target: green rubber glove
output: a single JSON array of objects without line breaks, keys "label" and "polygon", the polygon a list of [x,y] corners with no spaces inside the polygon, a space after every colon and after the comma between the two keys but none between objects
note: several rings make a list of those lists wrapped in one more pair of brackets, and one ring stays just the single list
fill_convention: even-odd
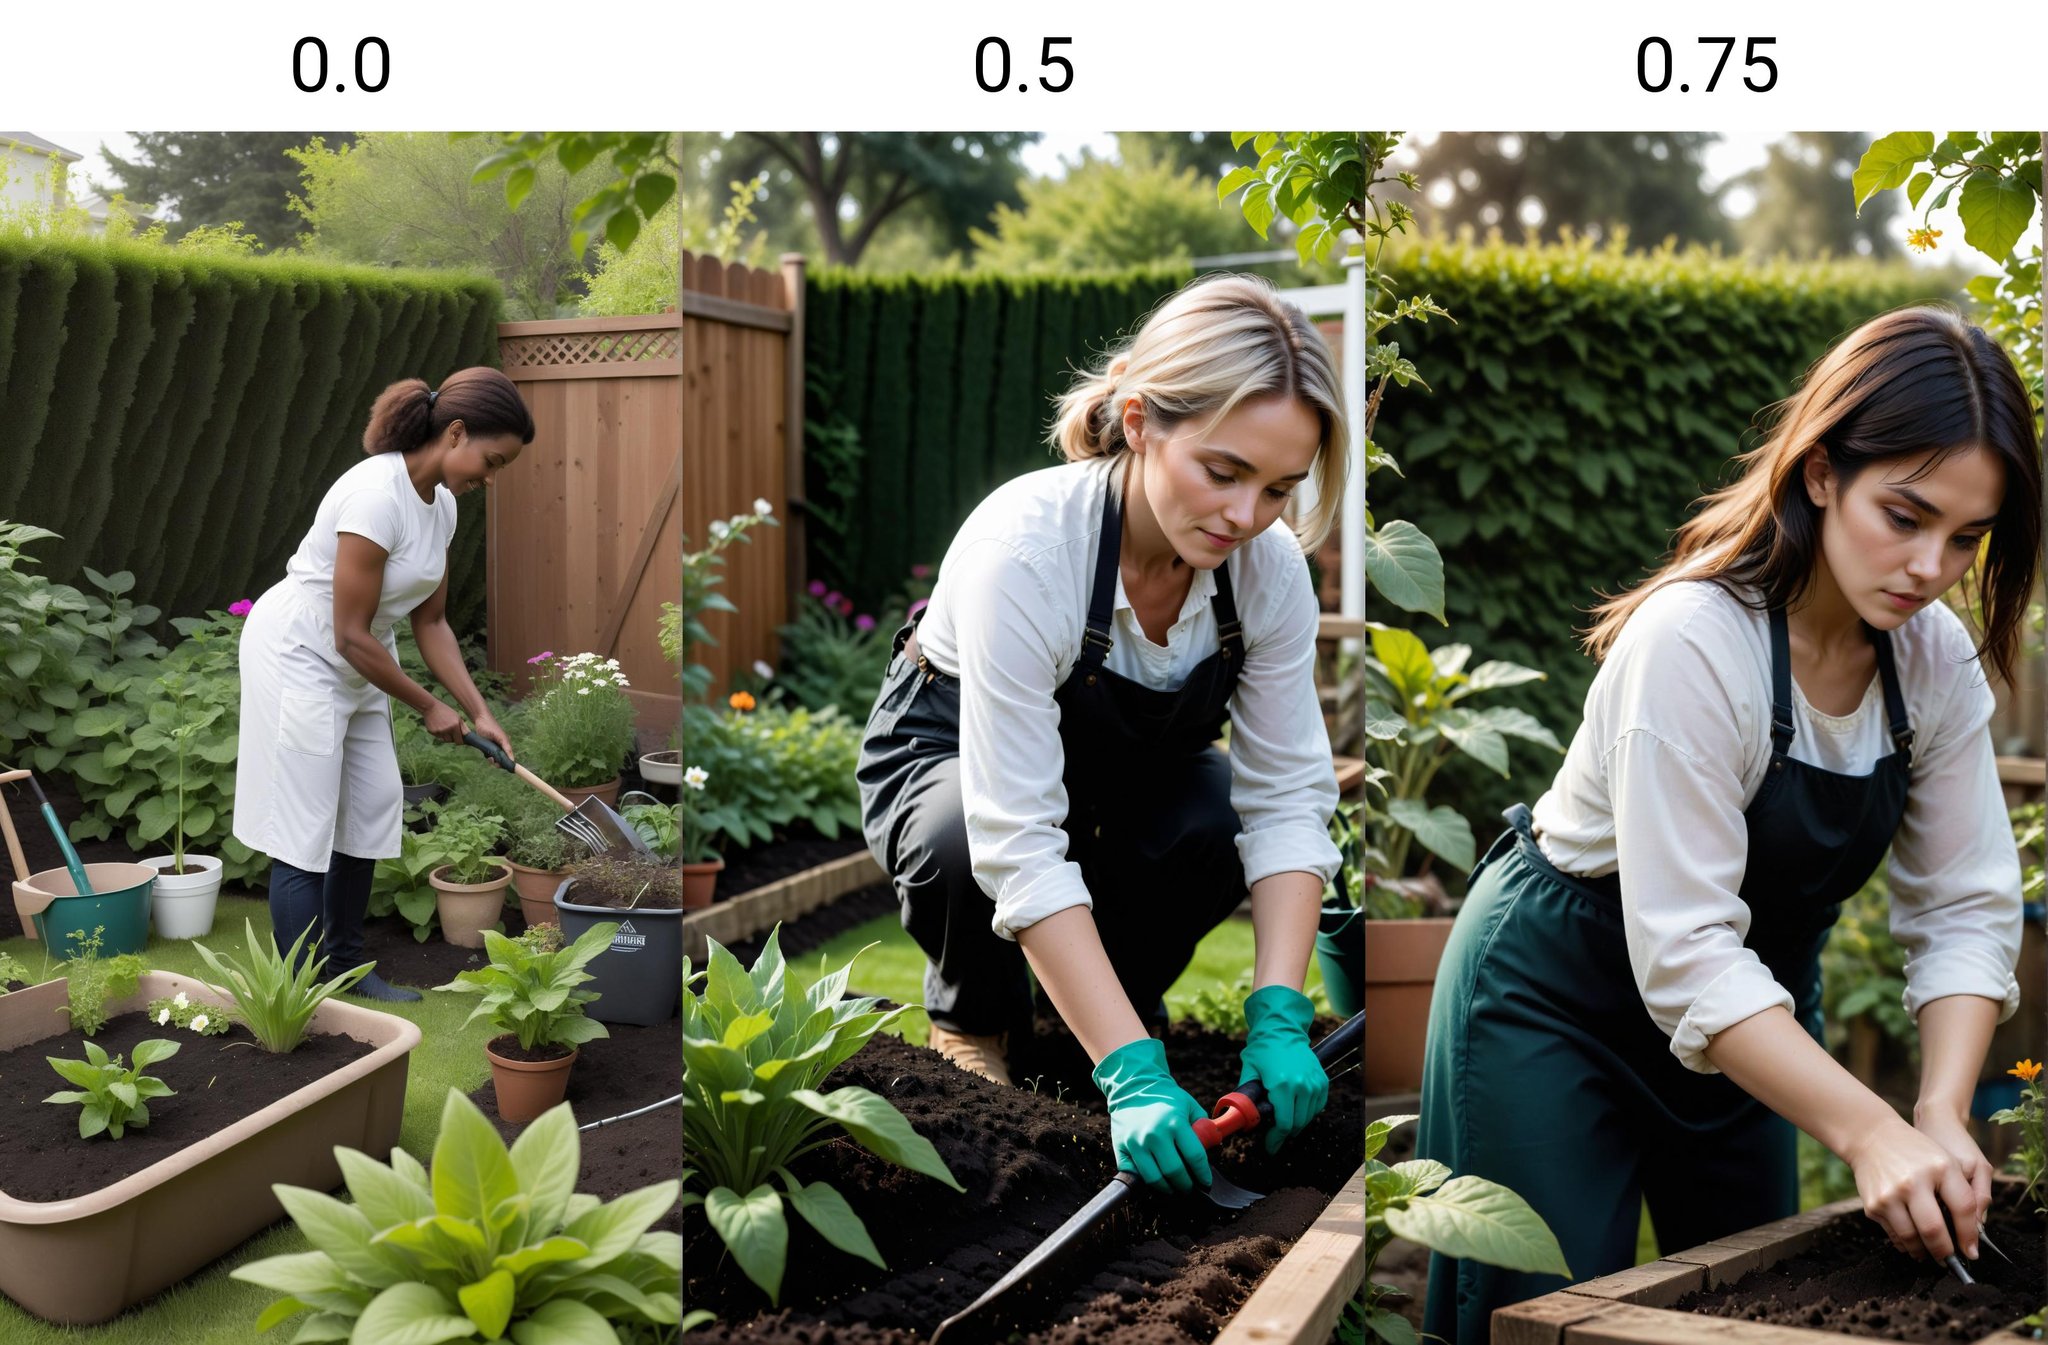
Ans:
[{"label": "green rubber glove", "polygon": [[1113,1144],[1119,1169],[1133,1173],[1153,1188],[1165,1186],[1182,1193],[1197,1185],[1207,1187],[1213,1180],[1205,1149],[1191,1125],[1208,1114],[1205,1108],[1175,1083],[1167,1068],[1164,1044],[1147,1036],[1121,1046],[1104,1057],[1091,1076],[1108,1101]]},{"label": "green rubber glove", "polygon": [[1314,1014],[1312,1000],[1287,986],[1269,985],[1254,991],[1243,1001],[1248,1027],[1246,1044],[1240,1054],[1243,1067],[1239,1085],[1255,1078],[1264,1086],[1275,1115],[1264,1144],[1269,1153],[1274,1152],[1318,1115],[1328,1100],[1329,1076],[1310,1045],[1308,1030]]}]

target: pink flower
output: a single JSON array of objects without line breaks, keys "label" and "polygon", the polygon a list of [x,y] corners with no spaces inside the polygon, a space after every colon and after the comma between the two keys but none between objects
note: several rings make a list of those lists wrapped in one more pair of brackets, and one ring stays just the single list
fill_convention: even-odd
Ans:
[{"label": "pink flower", "polygon": [[928,578],[932,572],[932,566],[920,563],[911,566],[910,573],[913,578],[921,580]]},{"label": "pink flower", "polygon": [[855,618],[854,625],[858,631],[865,632],[872,630],[876,624],[875,618],[871,615],[863,613]]},{"label": "pink flower", "polygon": [[811,596],[821,598],[825,596],[827,588],[823,581],[813,579],[807,586],[807,591]]},{"label": "pink flower", "polygon": [[920,599],[910,605],[906,616],[914,616],[928,605],[928,599]]},{"label": "pink flower", "polygon": [[843,596],[838,590],[831,590],[823,596],[823,601],[826,606],[836,610],[844,600]]},{"label": "pink flower", "polygon": [[246,617],[253,607],[252,600],[243,599],[231,604],[228,609],[230,615],[237,617]]},{"label": "pink flower", "polygon": [[529,665],[536,665],[549,660],[555,657],[553,651],[543,651],[543,652],[526,660]]}]

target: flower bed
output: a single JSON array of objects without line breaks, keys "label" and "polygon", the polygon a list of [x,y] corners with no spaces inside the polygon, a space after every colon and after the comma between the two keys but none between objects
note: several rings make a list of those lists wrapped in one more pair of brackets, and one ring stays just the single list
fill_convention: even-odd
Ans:
[{"label": "flower bed", "polygon": [[[692,1335],[706,1341],[900,1342],[921,1338],[971,1301],[1102,1187],[1114,1172],[1104,1103],[1088,1077],[1087,1057],[1064,1028],[1048,1027],[1013,1052],[1013,1071],[1027,1086],[1004,1089],[958,1069],[933,1052],[878,1035],[833,1075],[832,1086],[865,1086],[886,1098],[936,1147],[966,1194],[878,1159],[849,1143],[833,1143],[797,1161],[799,1177],[832,1182],[858,1213],[890,1268],[884,1271],[830,1247],[804,1223],[792,1219],[786,1279],[779,1311],[725,1260],[699,1207],[685,1213],[686,1306],[714,1310],[721,1321]],[[1362,1086],[1355,1070],[1339,1074],[1323,1117],[1276,1156],[1251,1137],[1230,1140],[1216,1160],[1218,1172],[1267,1198],[1241,1213],[1226,1212],[1200,1199],[1140,1198],[1066,1267],[1004,1305],[1023,1341],[1079,1345],[1083,1342],[1209,1340],[1357,1169]],[[1200,1098],[1220,1097],[1239,1079],[1238,1041],[1182,1022],[1170,1030],[1166,1044],[1177,1080]]]}]

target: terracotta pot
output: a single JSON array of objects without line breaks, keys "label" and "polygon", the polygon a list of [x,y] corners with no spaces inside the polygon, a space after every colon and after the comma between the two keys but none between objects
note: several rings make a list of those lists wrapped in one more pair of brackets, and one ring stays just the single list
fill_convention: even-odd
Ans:
[{"label": "terracotta pot", "polygon": [[[327,1191],[342,1184],[336,1146],[383,1155],[397,1142],[404,1108],[408,1055],[421,1040],[420,1027],[402,1018],[331,998],[312,1014],[311,1031],[349,1036],[374,1046],[371,1053],[328,1073],[262,1110],[204,1136],[144,1169],[87,1194],[56,1202],[25,1202],[0,1193],[0,1292],[45,1320],[76,1325],[96,1324],[186,1278],[285,1216],[273,1182]],[[13,1049],[63,1032],[67,983],[56,979],[0,998],[0,1049]],[[208,1004],[226,1004],[225,995],[195,979],[161,971],[144,972],[134,993],[107,1004],[110,1015],[181,993]]]},{"label": "terracotta pot", "polygon": [[486,1044],[486,1054],[491,1066],[495,1096],[500,1117],[507,1122],[522,1123],[531,1121],[564,1100],[569,1075],[579,1053],[574,1047],[558,1059],[531,1062],[501,1056],[495,1048],[502,1042],[516,1044],[516,1037],[506,1033]]},{"label": "terracotta pot", "polygon": [[499,876],[479,884],[459,884],[444,878],[448,866],[437,867],[427,877],[436,894],[438,914],[444,939],[453,946],[476,948],[484,947],[483,934],[500,921],[506,890],[514,879],[508,861],[498,860]]},{"label": "terracotta pot", "polygon": [[616,806],[620,788],[620,779],[615,775],[612,779],[596,786],[580,788],[558,788],[558,792],[562,794],[573,806],[590,797],[597,797],[608,806],[612,807]]},{"label": "terracotta pot", "polygon": [[682,867],[683,908],[688,910],[709,908],[713,903],[717,877],[725,866],[725,861],[721,858],[713,861],[700,863],[684,863]]},{"label": "terracotta pot", "polygon": [[1368,1095],[1402,1094],[1419,1090],[1430,1006],[1436,972],[1454,921],[1449,918],[1365,921],[1364,1006],[1369,1027],[1364,1055],[1364,1082]]},{"label": "terracotta pot", "polygon": [[507,860],[513,871],[513,884],[517,891],[523,915],[528,926],[559,923],[552,897],[568,873],[568,869],[538,869]]}]

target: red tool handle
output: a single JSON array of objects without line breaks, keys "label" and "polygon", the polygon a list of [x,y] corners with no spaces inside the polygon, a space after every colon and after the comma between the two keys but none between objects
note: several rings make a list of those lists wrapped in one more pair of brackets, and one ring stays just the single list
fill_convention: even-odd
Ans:
[{"label": "red tool handle", "polygon": [[1196,1120],[1192,1127],[1206,1148],[1214,1148],[1223,1140],[1235,1134],[1252,1130],[1271,1118],[1271,1105],[1265,1103],[1262,1087],[1254,1080],[1239,1090],[1225,1095],[1218,1103],[1213,1117]]}]

